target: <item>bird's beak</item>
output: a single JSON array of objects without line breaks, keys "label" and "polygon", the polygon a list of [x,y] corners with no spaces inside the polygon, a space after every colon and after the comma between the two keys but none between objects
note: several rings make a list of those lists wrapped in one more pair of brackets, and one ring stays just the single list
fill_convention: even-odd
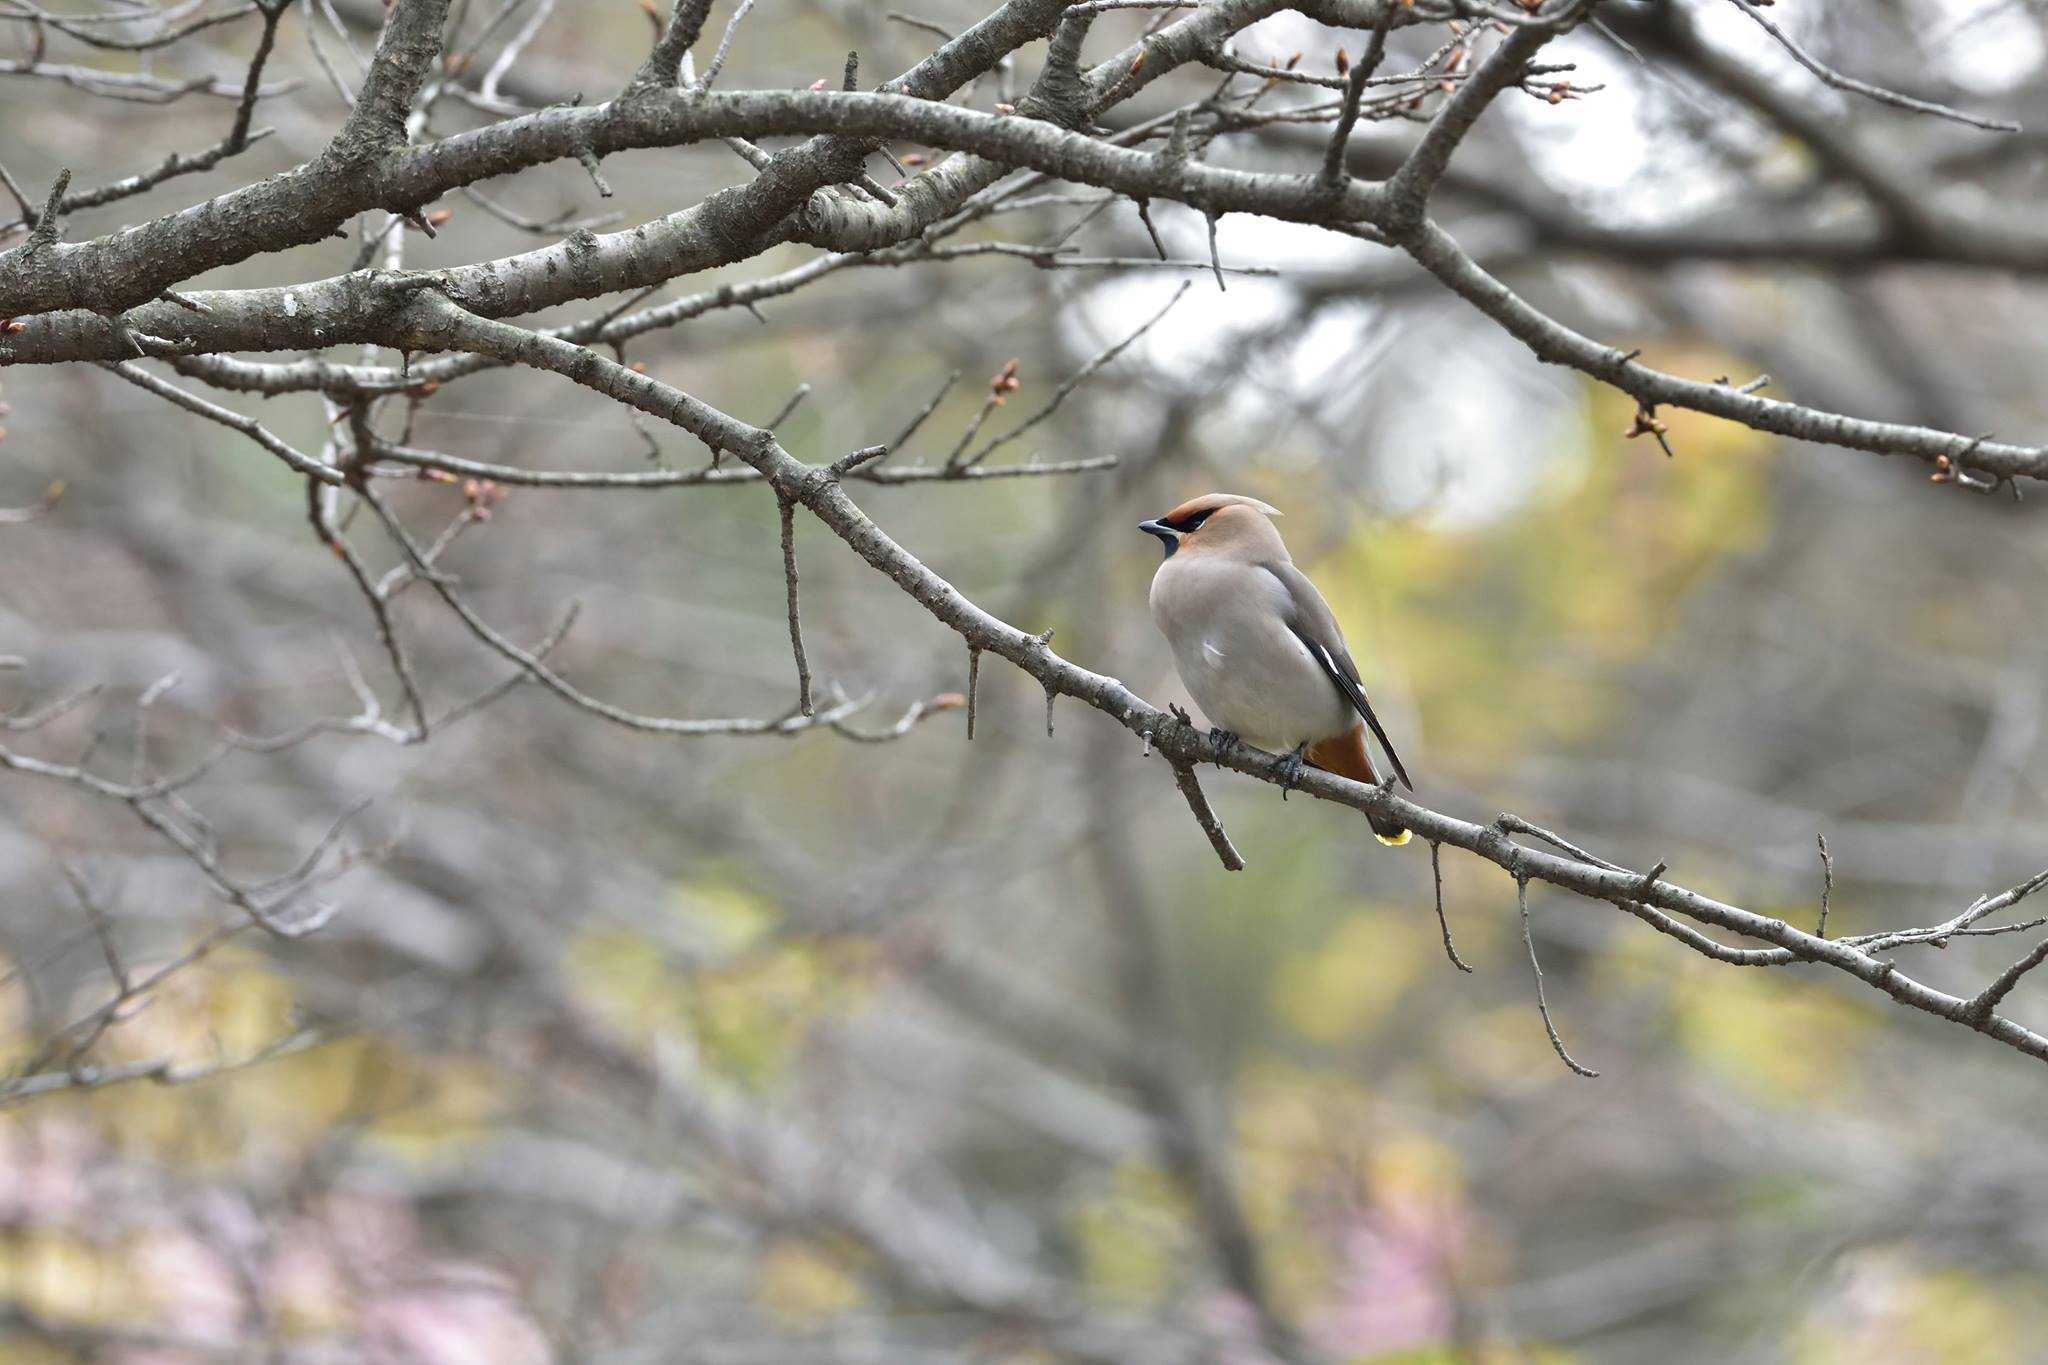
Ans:
[{"label": "bird's beak", "polygon": [[1170,557],[1178,547],[1181,533],[1159,520],[1148,520],[1138,524],[1137,529],[1144,533],[1158,538],[1161,542],[1164,555]]}]

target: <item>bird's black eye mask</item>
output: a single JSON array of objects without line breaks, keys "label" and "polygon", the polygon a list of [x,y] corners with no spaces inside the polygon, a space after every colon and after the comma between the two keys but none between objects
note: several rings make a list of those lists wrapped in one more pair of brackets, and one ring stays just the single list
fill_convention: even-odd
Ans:
[{"label": "bird's black eye mask", "polygon": [[1177,520],[1156,520],[1140,523],[1138,529],[1159,539],[1162,545],[1163,558],[1170,558],[1179,547],[1181,538],[1196,531],[1217,509],[1212,508],[1193,513]]}]

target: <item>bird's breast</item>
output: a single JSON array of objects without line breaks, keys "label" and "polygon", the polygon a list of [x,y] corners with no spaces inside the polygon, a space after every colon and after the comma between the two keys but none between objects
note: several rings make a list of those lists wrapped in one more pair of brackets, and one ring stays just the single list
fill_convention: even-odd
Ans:
[{"label": "bird's breast", "polygon": [[1292,632],[1262,580],[1271,576],[1252,566],[1189,564],[1177,568],[1171,559],[1155,577],[1151,598],[1154,617],[1173,650],[1177,672],[1207,720],[1259,747],[1278,752],[1340,733],[1352,723],[1347,703],[1304,644]]}]

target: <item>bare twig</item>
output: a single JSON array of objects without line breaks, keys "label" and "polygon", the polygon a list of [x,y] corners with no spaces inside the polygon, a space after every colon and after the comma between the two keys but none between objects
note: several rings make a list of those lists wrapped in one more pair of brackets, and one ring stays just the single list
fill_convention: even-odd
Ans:
[{"label": "bare twig", "polygon": [[1333,186],[1343,181],[1346,145],[1358,119],[1362,95],[1384,58],[1387,40],[1396,8],[1389,4],[1382,6],[1379,22],[1375,25],[1365,53],[1348,75],[1344,88],[1343,108],[1325,153],[1322,169],[1322,179]]},{"label": "bare twig", "polygon": [[1730,0],[1734,5],[1766,32],[1803,67],[1830,88],[1857,95],[1899,109],[1932,115],[1988,131],[2015,133],[2023,131],[2018,123],[1971,114],[1937,103],[1918,99],[1846,76],[1821,63],[1807,52],[1749,0]]},{"label": "bare twig", "polygon": [[1192,764],[1183,762],[1171,762],[1170,766],[1174,774],[1175,783],[1225,869],[1229,871],[1243,870],[1246,864],[1234,846],[1202,790]]},{"label": "bare twig", "polygon": [[1100,352],[1060,385],[1046,403],[1010,430],[988,441],[971,455],[959,460],[949,459],[948,464],[957,463],[969,468],[977,467],[991,454],[1018,439],[1054,415],[1073,392],[1119,356],[1166,316],[1185,295],[1190,285],[1183,282],[1165,304],[1125,337]]},{"label": "bare twig", "polygon": [[95,1090],[144,1080],[163,1086],[188,1085],[259,1065],[315,1047],[330,1040],[326,1033],[302,1028],[244,1057],[207,1063],[181,1063],[163,1059],[106,1066],[78,1065],[59,1071],[24,1075],[0,1080],[0,1109],[9,1108],[58,1092]]},{"label": "bare twig", "polygon": [[811,678],[804,645],[799,604],[799,583],[794,537],[794,498],[778,494],[777,500],[780,526],[780,541],[786,589],[786,609],[791,646],[798,677],[798,711],[807,718],[813,714]]},{"label": "bare twig", "polygon": [[1815,933],[1817,937],[1826,938],[1833,883],[1833,861],[1824,834],[1816,837],[1823,872],[1823,885],[1821,893],[1818,918]]},{"label": "bare twig", "polygon": [[2048,960],[2048,939],[2045,939],[2030,952],[2003,971],[1991,984],[1969,1001],[1964,1010],[1964,1017],[1971,1020],[1988,1019],[1996,1008],[2024,976]]},{"label": "bare twig", "polygon": [[1518,874],[1515,878],[1522,935],[1533,975],[1539,1012],[1548,1038],[1556,1054],[1573,1073],[1586,1078],[1597,1078],[1600,1073],[1577,1062],[1566,1049],[1552,1019],[1546,1000],[1541,966],[1535,948],[1527,899],[1527,877]]},{"label": "bare twig", "polygon": [[1443,944],[1448,959],[1458,971],[1469,973],[1474,970],[1460,956],[1456,949],[1445,911],[1443,896],[1443,886],[1440,857],[1440,843],[1431,840],[1430,846],[1432,874],[1435,898],[1435,910],[1439,922]]}]

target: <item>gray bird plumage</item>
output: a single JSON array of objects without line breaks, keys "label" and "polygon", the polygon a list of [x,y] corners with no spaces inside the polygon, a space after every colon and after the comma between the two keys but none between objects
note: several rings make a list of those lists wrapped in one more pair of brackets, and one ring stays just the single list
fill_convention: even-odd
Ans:
[{"label": "gray bird plumage", "polygon": [[[1372,708],[1335,616],[1314,584],[1296,567],[1270,517],[1280,515],[1266,504],[1236,495],[1213,494],[1192,500],[1140,528],[1161,539],[1166,554],[1152,582],[1149,605],[1172,650],[1179,675],[1210,724],[1274,753],[1305,755],[1307,762],[1362,782],[1378,780],[1359,726],[1370,726],[1401,783],[1414,786]],[[1407,833],[1397,824],[1375,819],[1374,829],[1386,843],[1404,841]]]}]

